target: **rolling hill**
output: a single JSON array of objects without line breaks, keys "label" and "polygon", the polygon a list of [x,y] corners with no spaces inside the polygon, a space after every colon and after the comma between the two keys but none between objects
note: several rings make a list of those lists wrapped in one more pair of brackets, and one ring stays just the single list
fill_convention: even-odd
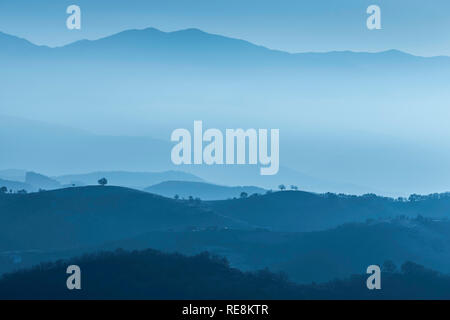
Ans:
[{"label": "rolling hill", "polygon": [[61,249],[99,244],[108,240],[114,240],[138,235],[151,230],[177,230],[193,227],[234,226],[239,225],[232,220],[215,214],[209,210],[186,204],[144,192],[120,187],[112,187],[90,186],[92,187],[69,188],[37,193],[25,194],[12,194],[0,195],[0,232],[5,240],[0,243],[0,250]]},{"label": "rolling hill", "polygon": [[227,257],[232,265],[244,270],[254,270],[266,267],[276,271],[285,271],[295,282],[324,281],[360,272],[365,265],[392,260],[399,264],[411,260],[440,271],[450,272],[448,261],[450,225],[447,220],[450,201],[448,195],[412,196],[410,201],[403,201],[369,195],[359,197],[329,194],[315,194],[298,191],[285,191],[250,197],[246,199],[211,201],[191,201],[175,200],[140,191],[118,187],[92,187],[70,188],[24,195],[16,194],[0,195],[0,272],[21,268],[43,261],[70,257],[87,252],[94,252],[101,248],[109,250],[118,248],[135,249],[153,248],[165,251],[193,254],[208,251]]},{"label": "rolling hill", "polygon": [[203,180],[195,175],[179,171],[148,172],[108,171],[98,171],[100,172],[95,172],[83,174],[74,174],[59,176],[54,178],[64,184],[79,183],[89,185],[96,185],[98,180],[104,177],[108,179],[108,183],[111,185],[142,189],[149,186],[148,185],[161,183],[168,180],[199,182]]},{"label": "rolling hill", "polygon": [[[393,261],[397,266],[407,261],[412,261],[441,272],[450,273],[449,261],[450,257],[450,223],[446,221],[437,221],[404,218],[388,220],[381,222],[347,224],[333,229],[315,232],[276,232],[264,230],[213,228],[200,228],[184,231],[151,231],[133,237],[111,241],[95,245],[68,249],[50,250],[13,250],[6,252],[0,252],[0,273],[26,268],[44,261],[55,261],[62,258],[66,259],[86,253],[93,253],[103,249],[108,251],[117,249],[140,250],[151,248],[165,252],[195,255],[205,251],[226,258],[232,267],[247,271],[252,271],[267,268],[275,272],[283,272],[293,281],[300,283],[320,282],[349,277],[355,273],[361,273],[371,264],[383,265],[387,261]],[[4,244],[6,240],[0,239]]]},{"label": "rolling hill", "polygon": [[371,194],[361,196],[339,195],[330,193],[324,194],[319,194],[300,191],[272,192],[263,196],[227,201],[214,201],[208,202],[208,206],[216,212],[230,217],[243,220],[253,225],[279,231],[311,231],[332,228],[345,223],[356,222],[363,222],[369,219],[380,219],[394,217],[402,215],[413,217],[420,215],[427,217],[448,217],[450,206],[450,197],[446,194],[431,196],[419,201],[399,201],[392,198],[378,196]]},{"label": "rolling hill", "polygon": [[[406,261],[414,261],[433,269],[450,274],[450,267],[447,262],[450,258],[450,223],[446,221],[434,222],[430,220],[402,219],[394,219],[380,222],[346,224],[329,230],[314,232],[272,232],[265,230],[208,230],[193,232],[183,231],[172,233],[162,231],[152,232],[128,239],[107,243],[99,248],[105,250],[113,250],[120,248],[130,250],[152,248],[166,252],[175,252],[192,255],[207,251],[217,255],[226,257],[232,266],[242,270],[251,271],[267,268],[273,271],[285,273],[292,280],[299,283],[320,282],[346,278],[353,274],[361,273],[371,264],[381,265],[386,261],[392,261],[399,266]],[[41,256],[43,260],[49,260],[51,256]],[[90,248],[95,252],[98,248]]]},{"label": "rolling hill", "polygon": [[224,186],[201,182],[181,181],[166,181],[154,185],[144,189],[145,191],[161,195],[166,197],[173,198],[176,194],[181,198],[187,199],[191,196],[195,198],[199,198],[203,200],[222,200],[230,198],[239,198],[242,192],[245,192],[249,196],[256,193],[261,194],[267,191],[264,189],[252,186]]}]

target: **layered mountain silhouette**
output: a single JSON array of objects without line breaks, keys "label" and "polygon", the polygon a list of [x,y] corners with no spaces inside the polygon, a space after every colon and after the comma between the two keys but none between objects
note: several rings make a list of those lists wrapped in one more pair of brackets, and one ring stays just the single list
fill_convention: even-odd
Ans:
[{"label": "layered mountain silhouette", "polygon": [[172,197],[176,196],[187,199],[190,197],[199,198],[202,200],[216,200],[234,198],[238,198],[242,196],[250,196],[256,194],[262,194],[267,191],[264,189],[252,186],[235,186],[233,187],[217,185],[202,182],[182,181],[165,181],[146,188],[145,191],[161,195],[167,197]]},{"label": "layered mountain silhouette", "polygon": [[44,192],[27,194],[12,194],[0,195],[0,227],[2,235],[5,240],[0,243],[1,250],[58,249],[77,247],[101,243],[105,241],[128,237],[152,230],[170,230],[185,229],[192,226],[199,227],[212,227],[216,226],[227,227],[240,225],[232,219],[218,215],[206,209],[200,208],[144,192],[120,187],[113,187],[89,186],[91,187],[70,188]]},{"label": "layered mountain silhouette", "polygon": [[[102,252],[68,260],[44,264],[29,270],[6,275],[0,278],[0,299],[159,299],[246,299],[406,299],[449,299],[450,277],[411,262],[406,262],[397,270],[388,269],[382,274],[383,290],[368,290],[364,285],[367,275],[355,275],[350,278],[320,284],[298,285],[289,282],[283,274],[275,274],[266,270],[245,273],[229,267],[226,260],[205,253],[191,257],[187,257],[177,254],[166,254],[152,250],[127,252],[122,250],[112,252]],[[83,269],[83,283],[87,284],[80,290],[68,290],[65,286],[67,265],[77,264]]]},{"label": "layered mountain silhouette", "polygon": [[228,258],[232,265],[243,270],[254,270],[267,267],[275,271],[284,271],[296,282],[325,281],[359,272],[372,263],[381,264],[386,260],[391,260],[398,264],[411,260],[444,272],[450,272],[446,263],[450,230],[448,220],[449,195],[411,196],[409,201],[386,198],[369,195],[359,197],[328,194],[315,194],[298,191],[276,192],[242,199],[215,201],[175,200],[136,190],[118,187],[89,186],[26,194],[0,194],[0,273],[29,266],[43,261],[69,257],[102,249],[126,248],[131,250],[153,248],[165,251],[193,254],[208,251]]},{"label": "layered mountain silhouette", "polygon": [[[375,192],[371,188],[345,183],[331,179],[320,179],[297,171],[282,165],[279,172],[276,176],[260,176],[258,166],[201,166],[197,167],[173,165],[170,160],[170,153],[173,146],[170,142],[146,137],[132,136],[122,137],[93,134],[85,131],[39,121],[0,115],[0,147],[8,151],[0,160],[0,167],[6,168],[11,167],[29,168],[41,174],[45,172],[49,178],[56,180],[64,186],[75,184],[76,186],[96,184],[100,178],[106,177],[112,185],[143,189],[152,185],[171,180],[200,182],[204,180],[221,185],[253,185],[269,189],[275,188],[280,184],[295,184],[304,190],[321,192],[326,191],[338,191],[356,194]],[[27,170],[0,170],[0,178],[24,183]],[[58,174],[62,172],[72,172],[75,167],[79,174]],[[36,192],[41,186],[34,186],[34,188],[20,188]],[[116,168],[125,168],[128,170],[116,170]],[[100,172],[97,168],[104,168]]]},{"label": "layered mountain silhouette", "polygon": [[44,52],[54,57],[60,57],[64,54],[89,56],[104,59],[112,58],[129,59],[138,57],[147,61],[154,59],[187,59],[190,63],[199,62],[204,63],[210,61],[242,66],[241,62],[245,61],[246,65],[252,61],[251,65],[259,63],[262,58],[267,62],[273,61],[279,65],[296,63],[302,66],[314,64],[325,66],[329,66],[328,56],[332,56],[347,64],[344,66],[363,64],[367,58],[375,58],[372,62],[385,63],[404,63],[424,61],[449,62],[447,57],[437,57],[430,59],[418,57],[396,50],[389,50],[377,54],[346,51],[339,51],[327,53],[299,53],[293,54],[256,45],[247,41],[209,33],[193,28],[170,32],[164,32],[154,28],[128,30],[96,40],[81,40],[61,47],[51,48],[44,46],[37,46],[26,40],[0,32],[0,43],[11,50],[5,53],[18,52],[33,47],[36,52]]},{"label": "layered mountain silhouette", "polygon": [[21,190],[31,191],[35,191],[37,189],[33,186],[23,182],[15,181],[10,180],[0,179],[0,188],[2,187],[6,187],[7,189],[15,192]]},{"label": "layered mountain silhouette", "polygon": [[1,179],[17,181],[24,182],[25,180],[26,170],[16,169],[2,169],[4,170],[0,170],[0,177]]},{"label": "layered mountain silhouette", "polygon": [[[412,195],[407,199],[376,196],[373,192],[398,195],[448,189],[450,154],[446,141],[447,118],[443,116],[450,98],[448,87],[450,57],[419,57],[395,50],[375,53],[341,52],[290,54],[195,29],[168,32],[152,29],[130,30],[97,40],[86,40],[55,48],[35,45],[23,39],[0,33],[0,85],[2,93],[0,128],[0,168],[29,168],[25,170],[0,171],[0,187],[6,186],[9,192],[0,194],[0,273],[18,271],[0,279],[0,297],[34,298],[262,298],[435,298],[448,297],[449,278],[426,268],[448,273],[450,194]],[[170,133],[176,128],[192,129],[193,120],[202,120],[206,128],[280,128],[280,170],[277,176],[261,177],[257,166],[174,166],[170,159]],[[70,296],[64,285],[66,263],[78,263],[98,280],[91,290]],[[401,271],[388,271],[382,293],[368,293],[363,276],[347,277],[364,272],[369,264],[383,265],[386,259],[401,267]],[[320,285],[298,285],[270,272],[255,272],[264,268],[285,274],[294,282],[342,280]],[[163,250],[164,254],[155,251],[103,253],[81,258],[73,257],[117,248]],[[273,192],[280,183],[300,191]],[[227,258],[229,262],[201,254],[204,250]],[[108,186],[96,185],[100,178],[108,178]],[[19,271],[47,260],[37,269]],[[115,289],[105,293],[105,280]]]},{"label": "layered mountain silhouette", "polygon": [[62,187],[62,185],[57,181],[44,175],[38,173],[32,172],[27,172],[25,178],[25,182],[35,187],[40,189],[49,190],[58,189]]},{"label": "layered mountain silhouette", "polygon": [[[132,137],[100,135],[93,134],[85,131],[39,121],[0,115],[0,147],[7,151],[0,159],[0,168],[31,168],[35,171],[49,173],[48,175],[55,175],[62,172],[73,172],[74,168],[79,172],[91,172],[100,167],[105,171],[112,171],[116,168],[134,168],[134,171],[158,171],[170,169],[167,155],[170,155],[171,145],[167,142],[147,137]],[[149,181],[141,187],[148,187],[153,181]],[[71,182],[68,180],[62,180],[63,185]]]},{"label": "layered mountain silhouette", "polygon": [[[252,271],[265,268],[277,272],[283,272],[293,281],[300,283],[320,282],[346,278],[355,273],[362,273],[371,264],[381,265],[386,261],[392,261],[399,266],[406,261],[413,261],[445,273],[450,273],[450,268],[447,262],[450,258],[448,245],[450,228],[450,222],[415,219],[395,219],[349,224],[323,231],[311,232],[270,232],[266,230],[232,230],[226,229],[171,232],[160,231],[147,233],[133,238],[110,242],[98,247],[91,247],[88,251],[124,249],[130,250],[152,248],[168,252],[174,252],[193,255],[206,251],[227,258],[232,266],[242,270]],[[27,261],[26,265],[54,258],[52,254],[30,254],[24,256]],[[81,251],[59,253],[66,258],[80,253]]]},{"label": "layered mountain silhouette", "polygon": [[447,194],[427,197],[420,201],[400,201],[386,197],[380,197],[373,194],[367,194],[362,196],[338,195],[332,193],[318,194],[300,191],[273,192],[260,197],[254,197],[229,201],[221,201],[209,202],[209,206],[216,212],[244,220],[254,225],[279,231],[308,231],[328,229],[345,223],[356,222],[363,222],[369,219],[381,219],[403,215],[411,217],[422,215],[426,217],[438,218],[447,217],[447,209],[450,205],[450,198]]},{"label": "layered mountain silhouette", "polygon": [[[0,141],[12,153],[0,161],[4,168],[16,167],[31,168],[45,172],[52,168],[59,173],[77,171],[112,170],[123,169],[137,171],[170,170],[170,144],[165,145],[148,138],[131,138],[129,132],[145,132],[146,136],[168,139],[175,128],[190,128],[194,120],[202,119],[207,127],[224,128],[277,128],[281,130],[283,166],[333,182],[346,181],[390,194],[421,192],[444,191],[450,177],[434,169],[444,166],[450,158],[447,147],[418,142],[415,136],[432,139],[438,135],[431,130],[447,125],[439,115],[449,97],[445,85],[450,66],[449,57],[419,57],[393,50],[375,53],[341,52],[289,54],[255,45],[245,41],[211,34],[195,29],[167,33],[150,28],[141,30],[130,30],[97,40],[82,41],[56,48],[35,46],[24,40],[0,34],[0,46],[9,48],[1,53],[0,65],[5,72],[0,75],[0,84],[4,89],[2,112],[23,117],[33,114],[38,119],[101,132],[113,132],[113,137],[91,137],[87,142],[80,135],[59,142],[60,151],[50,150],[45,146],[58,139],[57,135],[42,140],[42,150],[37,150],[29,128],[20,131],[29,139],[23,143],[20,133],[16,146],[3,135]],[[249,181],[239,181],[239,173],[226,173],[231,182],[204,177],[218,184],[269,186]],[[29,161],[32,152],[40,166]],[[107,167],[101,167],[101,156],[106,160]],[[24,146],[30,149],[28,156],[22,152]],[[354,189],[348,188],[342,191],[356,193]],[[423,127],[423,118],[431,125]],[[308,190],[325,192],[326,188]],[[112,152],[113,146],[122,153]],[[339,188],[327,188],[337,192]]]},{"label": "layered mountain silhouette", "polygon": [[[176,180],[181,182],[185,181],[194,182],[200,182],[202,179],[194,175],[180,171],[147,172],[137,172],[115,171],[98,171],[100,172],[95,172],[83,174],[75,174],[59,176],[54,178],[62,183],[68,184],[95,185],[99,179],[106,177],[110,185],[120,186],[143,189],[149,185],[161,183],[168,180]],[[154,193],[161,194],[156,192]]]}]

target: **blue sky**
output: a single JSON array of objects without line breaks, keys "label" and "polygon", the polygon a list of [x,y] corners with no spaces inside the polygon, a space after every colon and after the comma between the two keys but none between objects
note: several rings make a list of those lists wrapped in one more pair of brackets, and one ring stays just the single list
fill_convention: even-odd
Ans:
[{"label": "blue sky", "polygon": [[[112,34],[127,29],[153,27],[166,31],[195,27],[205,31],[243,39],[272,48],[293,52],[345,50],[364,51],[378,51],[390,49],[398,49],[414,54],[427,56],[438,55],[450,55],[450,0],[419,1],[415,0],[347,0],[343,1],[329,0],[257,0],[129,0],[125,1],[97,0],[0,0],[0,31],[26,38],[35,43],[53,46],[65,44],[80,39],[94,39]],[[80,5],[82,12],[82,31],[67,30],[65,24],[67,16],[65,9],[72,4]],[[372,4],[380,5],[382,12],[382,30],[370,31],[366,28],[366,8]]]}]

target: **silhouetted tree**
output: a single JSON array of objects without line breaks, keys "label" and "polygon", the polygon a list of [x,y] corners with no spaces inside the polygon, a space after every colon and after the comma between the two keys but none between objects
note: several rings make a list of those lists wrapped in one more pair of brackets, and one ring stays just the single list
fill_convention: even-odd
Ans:
[{"label": "silhouetted tree", "polygon": [[241,198],[247,198],[248,196],[249,195],[245,192],[241,192],[240,197]]},{"label": "silhouetted tree", "polygon": [[277,187],[282,191],[284,191],[286,188],[287,187],[283,184],[281,184]]},{"label": "silhouetted tree", "polygon": [[102,179],[98,180],[98,184],[102,186],[105,186],[108,182],[109,181],[105,178],[100,178]]},{"label": "silhouetted tree", "polygon": [[298,190],[298,187],[294,185],[292,185],[290,186],[291,190],[296,190],[294,191]]},{"label": "silhouetted tree", "polygon": [[179,200],[179,196],[177,193],[174,197],[175,200]]},{"label": "silhouetted tree", "polygon": [[8,189],[8,188],[4,186],[0,188],[0,193],[4,194],[7,193]]}]

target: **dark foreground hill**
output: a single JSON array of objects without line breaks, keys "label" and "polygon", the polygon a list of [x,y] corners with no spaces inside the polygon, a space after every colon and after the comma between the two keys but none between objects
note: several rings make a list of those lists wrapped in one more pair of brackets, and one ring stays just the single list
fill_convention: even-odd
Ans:
[{"label": "dark foreground hill", "polygon": [[[101,247],[102,250],[113,250],[119,248],[131,250],[151,248],[167,252],[175,252],[192,255],[207,251],[227,258],[232,266],[247,271],[268,268],[273,271],[286,273],[290,279],[298,283],[323,282],[338,278],[342,279],[363,272],[371,263],[380,265],[389,260],[399,265],[407,261],[413,261],[444,273],[450,273],[450,222],[421,219],[396,219],[384,222],[354,223],[323,231],[297,233],[260,230],[216,230],[169,232],[152,232],[129,239],[108,243]],[[42,256],[41,261],[49,259]]]},{"label": "dark foreground hill", "polygon": [[249,186],[224,186],[201,182],[181,181],[166,181],[146,188],[145,191],[172,198],[177,194],[180,198],[184,198],[186,199],[190,197],[199,198],[203,200],[224,200],[230,198],[239,198],[242,192],[249,196],[256,193],[264,193],[267,191],[259,187]]},{"label": "dark foreground hill", "polygon": [[[431,299],[450,299],[450,278],[410,262],[403,264],[400,272],[391,269],[381,275],[382,290],[368,290],[366,286],[367,275],[355,276],[345,280],[336,281],[320,285],[296,285],[291,283],[282,275],[277,275],[267,271],[245,273],[229,267],[226,260],[211,256],[205,253],[192,257],[187,257],[177,254],[164,254],[151,250],[127,252],[121,250],[113,253],[107,252],[84,256],[70,261],[59,261],[55,263],[42,264],[29,270],[3,276],[0,280],[0,299]],[[68,290],[66,286],[67,275],[66,268],[73,263],[81,268],[81,290]]]},{"label": "dark foreground hill", "polygon": [[131,189],[119,187],[112,187],[90,186],[91,187],[69,188],[51,191],[27,194],[0,194],[0,233],[4,241],[0,241],[0,250],[39,249],[57,249],[97,244],[106,241],[135,236],[151,230],[175,230],[184,229],[189,227],[234,226],[235,224],[232,220],[219,216],[208,210],[163,197]]},{"label": "dark foreground hill", "polygon": [[[241,230],[208,228],[179,231],[152,231],[133,237],[115,240],[100,244],[64,250],[12,250],[0,253],[0,274],[30,267],[45,261],[53,261],[71,258],[86,253],[92,253],[100,251],[113,251],[119,248],[127,250],[142,250],[150,248],[166,252],[194,255],[207,251],[216,255],[226,257],[232,267],[245,271],[252,271],[267,268],[275,272],[284,272],[293,282],[305,284],[313,281],[317,283],[346,278],[352,275],[364,272],[369,265],[374,264],[380,265],[389,260],[399,265],[407,261],[412,261],[446,274],[450,272],[450,221],[434,221],[423,219],[396,219],[384,222],[354,223],[323,231],[298,233],[261,230]],[[0,233],[0,242],[5,244],[5,240]]]},{"label": "dark foreground hill", "polygon": [[[286,272],[293,281],[303,283],[311,281],[321,282],[362,272],[369,264],[381,264],[388,259],[398,264],[411,260],[444,273],[450,272],[448,262],[450,258],[450,223],[444,219],[394,217],[403,215],[415,217],[419,214],[431,217],[445,216],[449,212],[450,202],[446,195],[423,197],[412,197],[410,201],[401,201],[368,195],[359,197],[328,194],[324,195],[301,192],[281,192],[241,199],[222,201],[178,201],[135,190],[117,187],[92,186],[26,194],[0,194],[0,273],[25,268],[37,263],[76,256],[86,252],[95,252],[101,249],[127,248],[131,250],[149,248],[192,255],[203,251],[207,251],[227,257],[233,266],[243,270],[255,270],[267,267],[272,270]],[[365,221],[336,227],[350,221]]]}]

